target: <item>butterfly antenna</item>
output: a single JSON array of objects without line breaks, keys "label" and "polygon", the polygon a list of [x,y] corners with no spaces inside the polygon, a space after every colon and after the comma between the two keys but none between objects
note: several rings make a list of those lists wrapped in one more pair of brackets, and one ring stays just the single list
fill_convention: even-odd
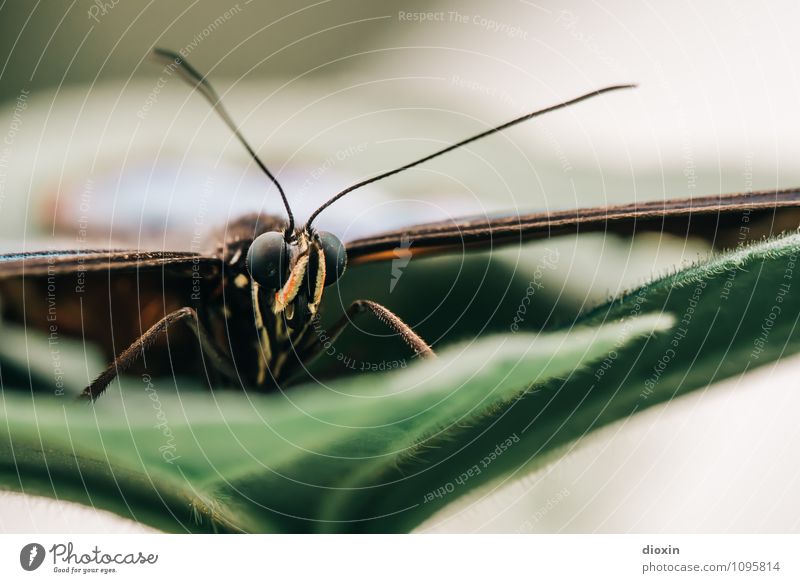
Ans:
[{"label": "butterfly antenna", "polygon": [[422,158],[395,169],[383,173],[355,184],[336,194],[313,213],[305,226],[308,228],[318,215],[335,202],[351,192],[362,187],[414,167],[472,142],[488,136],[530,119],[571,105],[608,92],[636,87],[635,83],[605,87],[561,103],[527,114],[463,140]]},{"label": "butterfly antenna", "polygon": [[154,48],[150,55],[151,59],[166,66],[170,72],[175,71],[190,85],[203,95],[242,144],[255,162],[275,185],[279,192],[288,216],[289,225],[286,232],[288,238],[294,230],[294,218],[285,193],[280,183],[261,160],[243,136],[222,104],[221,99],[203,74],[202,75],[179,54],[172,51],[160,48]]}]

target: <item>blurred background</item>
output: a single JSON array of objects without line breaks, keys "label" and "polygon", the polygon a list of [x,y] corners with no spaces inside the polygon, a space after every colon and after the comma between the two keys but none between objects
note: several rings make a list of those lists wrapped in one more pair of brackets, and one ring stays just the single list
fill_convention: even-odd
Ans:
[{"label": "blurred background", "polygon": [[[250,141],[287,188],[295,212],[303,219],[327,197],[352,183],[526,112],[614,83],[638,83],[638,89],[608,95],[535,120],[350,196],[324,215],[320,224],[347,239],[379,229],[473,213],[556,209],[800,185],[798,121],[800,39],[793,29],[800,16],[800,5],[784,0],[765,4],[695,3],[504,1],[380,2],[333,0],[317,2],[76,0],[69,2],[6,0],[0,8],[0,244],[14,250],[35,249],[65,237],[74,245],[76,228],[90,215],[91,238],[109,245],[133,237],[141,245],[186,247],[194,236],[198,204],[204,208],[203,232],[248,209],[280,211],[274,196],[244,151],[200,97],[146,58],[153,45],[176,50],[209,76]],[[516,477],[461,502],[420,528],[424,531],[579,532],[797,532],[800,520],[798,430],[793,414],[798,407],[795,358],[654,409],[578,443],[558,462],[536,476]],[[702,243],[658,237],[631,242],[598,236],[550,241],[566,258],[549,283],[574,304],[587,307],[711,252]],[[0,531],[128,531],[137,527],[98,512],[12,494],[1,494]]]}]

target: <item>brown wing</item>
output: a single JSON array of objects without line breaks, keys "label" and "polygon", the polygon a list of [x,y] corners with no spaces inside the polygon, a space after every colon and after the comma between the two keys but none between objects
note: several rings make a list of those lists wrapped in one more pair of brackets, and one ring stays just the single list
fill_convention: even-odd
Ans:
[{"label": "brown wing", "polygon": [[719,247],[735,244],[737,240],[748,239],[796,228],[800,225],[800,189],[785,190],[680,199],[522,215],[472,217],[406,228],[352,241],[346,245],[349,264],[355,264],[394,259],[398,249],[413,255],[435,254],[474,249],[487,249],[560,235],[590,232],[607,232],[624,235],[648,231],[664,232],[681,236],[701,236]]},{"label": "brown wing", "polygon": [[108,271],[141,271],[161,268],[168,265],[179,271],[201,262],[206,266],[215,260],[190,252],[145,252],[122,250],[46,250],[44,251],[0,254],[0,279],[16,276],[32,276],[53,273]]},{"label": "brown wing", "polygon": [[[39,330],[47,335],[51,352],[58,349],[62,338],[82,339],[98,346],[109,360],[126,347],[144,331],[166,314],[186,305],[197,306],[199,297],[212,285],[218,284],[221,265],[217,259],[192,253],[81,250],[77,251],[49,251],[0,255],[0,301],[3,322],[10,322],[25,327],[26,331]],[[148,369],[161,371],[171,363],[164,361],[164,351],[152,350],[148,352]],[[177,327],[174,334],[170,333],[170,349],[183,343],[193,350],[197,342]],[[182,362],[173,350],[172,362]]]}]

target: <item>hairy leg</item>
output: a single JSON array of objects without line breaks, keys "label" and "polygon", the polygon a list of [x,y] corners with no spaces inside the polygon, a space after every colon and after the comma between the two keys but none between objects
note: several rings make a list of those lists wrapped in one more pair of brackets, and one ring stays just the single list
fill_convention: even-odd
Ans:
[{"label": "hairy leg", "polygon": [[[357,300],[351,304],[344,315],[328,332],[330,341],[334,341],[358,314],[367,312],[371,313],[380,321],[388,327],[398,333],[403,341],[418,355],[424,358],[435,357],[435,353],[427,343],[396,315],[385,307],[375,302],[368,300]],[[305,362],[310,362],[322,353],[323,347],[316,335],[312,335],[303,351]]]},{"label": "hairy leg", "polygon": [[147,349],[172,325],[185,320],[197,336],[201,344],[203,351],[211,357],[215,364],[223,373],[233,376],[234,372],[228,358],[218,350],[201,323],[195,310],[190,307],[185,307],[169,314],[163,318],[146,331],[117,357],[82,393],[80,397],[94,401],[99,397],[118,374],[128,368],[142,356],[143,352]]}]

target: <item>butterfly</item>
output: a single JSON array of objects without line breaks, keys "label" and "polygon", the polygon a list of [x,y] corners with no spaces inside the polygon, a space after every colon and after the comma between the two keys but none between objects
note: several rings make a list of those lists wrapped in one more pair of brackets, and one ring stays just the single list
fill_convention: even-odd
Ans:
[{"label": "butterfly", "polygon": [[[726,233],[760,224],[767,235],[799,224],[792,211],[800,210],[800,189],[791,189],[668,200],[541,213],[468,217],[392,230],[343,243],[335,234],[315,229],[314,222],[321,213],[350,193],[522,122],[603,94],[634,87],[630,85],[613,85],[513,119],[392,170],[365,179],[337,193],[314,211],[303,226],[296,224],[285,190],[245,139],[208,80],[177,53],[156,48],[151,56],[190,84],[210,103],[278,192],[287,216],[250,213],[227,224],[205,252],[86,249],[0,254],[0,291],[4,319],[45,331],[51,344],[63,336],[83,338],[103,346],[113,360],[81,393],[85,399],[96,400],[119,374],[146,357],[150,368],[172,370],[189,356],[170,351],[166,359],[148,353],[170,329],[171,334],[182,326],[194,334],[211,368],[226,379],[260,390],[273,390],[316,358],[324,347],[315,331],[325,290],[345,276],[347,266],[397,259],[397,248],[406,258],[492,248],[573,233],[602,232],[629,235],[645,231],[667,232],[681,236],[698,235],[722,244]],[[334,339],[360,314],[370,314],[397,335],[417,357],[434,358],[434,350],[401,317],[375,301],[364,299],[354,301],[324,337]],[[117,345],[128,346],[116,354]]]}]

